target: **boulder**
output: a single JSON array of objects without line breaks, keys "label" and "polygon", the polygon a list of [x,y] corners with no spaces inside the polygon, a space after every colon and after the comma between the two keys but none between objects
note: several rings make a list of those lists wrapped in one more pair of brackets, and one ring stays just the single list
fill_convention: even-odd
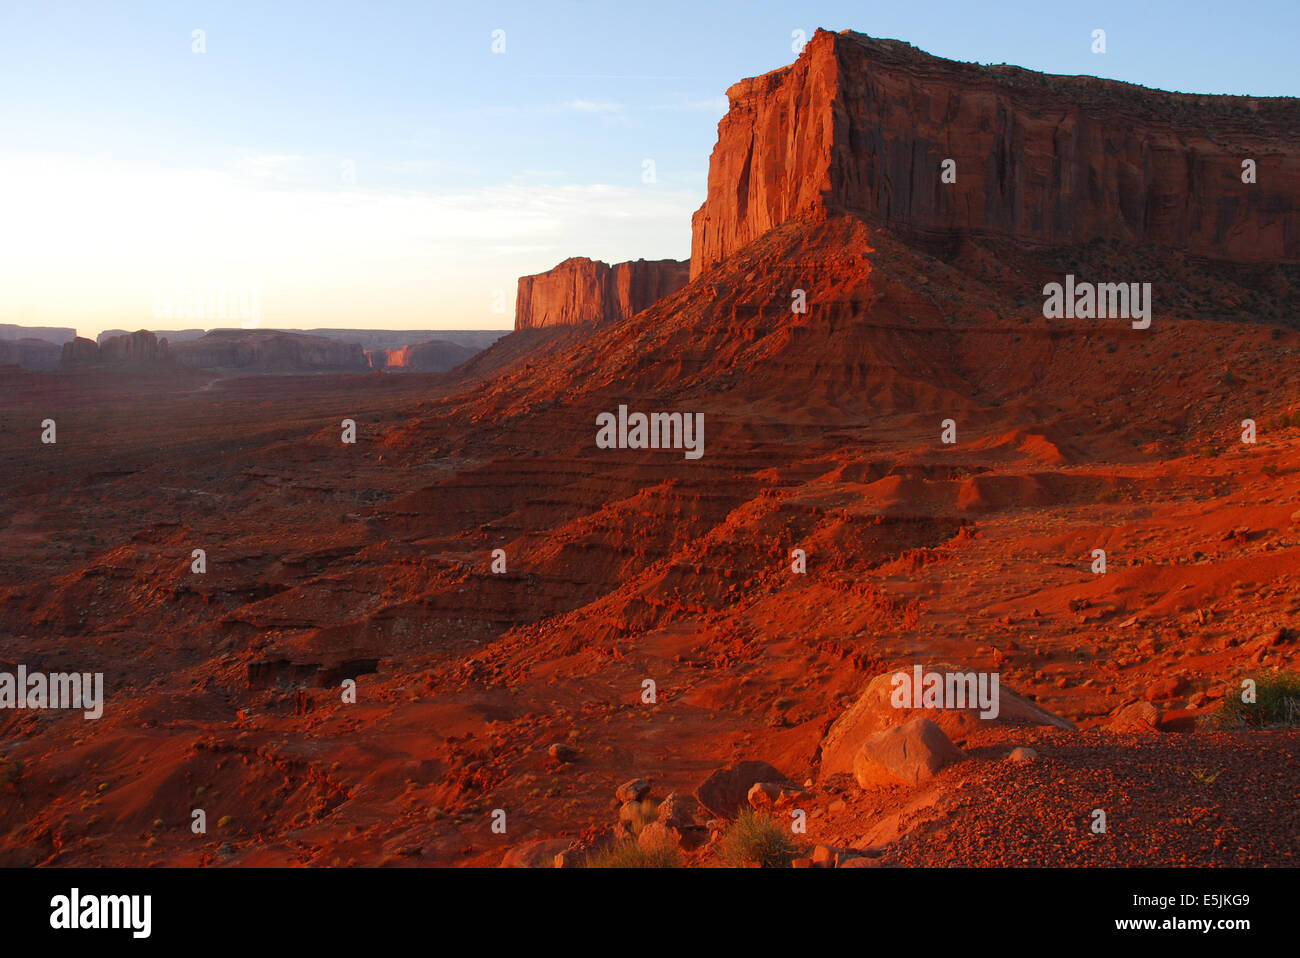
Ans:
[{"label": "boulder", "polygon": [[1132,703],[1121,708],[1114,716],[1107,725],[1108,730],[1116,732],[1151,732],[1159,730],[1159,714],[1156,708],[1150,702],[1142,701]]},{"label": "boulder", "polygon": [[[997,718],[983,719],[978,708],[952,709],[896,708],[891,701],[894,690],[893,677],[899,669],[876,676],[870,681],[856,702],[837,719],[822,740],[820,774],[822,779],[834,774],[851,772],[854,758],[863,743],[876,732],[901,725],[918,717],[924,717],[935,723],[953,743],[964,744],[974,730],[991,724],[1029,727],[1043,726],[1074,730],[1076,726],[1066,719],[1040,707],[999,683]],[[925,672],[968,672],[948,664],[931,664],[924,667]]]},{"label": "boulder", "polygon": [[899,784],[914,786],[925,783],[945,767],[963,760],[965,755],[934,722],[924,718],[916,718],[901,726],[874,733],[860,748],[854,758],[853,769],[856,780],[864,788]]},{"label": "boulder", "polygon": [[700,804],[693,796],[672,792],[658,806],[657,821],[679,825],[696,825],[703,816]]},{"label": "boulder", "polygon": [[616,798],[621,805],[630,802],[638,802],[649,794],[651,786],[648,781],[641,779],[635,779],[623,783],[616,789]]},{"label": "boulder", "polygon": [[548,749],[548,755],[557,762],[566,763],[570,763],[576,761],[579,755],[578,749],[573,746],[566,743],[552,743]]},{"label": "boulder", "polygon": [[785,776],[768,763],[760,761],[742,761],[716,770],[707,777],[697,789],[695,795],[701,805],[714,815],[723,818],[731,818],[743,807],[748,804],[748,793],[755,784],[762,782],[785,781]]},{"label": "boulder", "polygon": [[571,848],[574,843],[571,839],[557,838],[559,839],[542,839],[525,842],[510,849],[505,855],[499,867],[508,868],[555,868],[557,856]]}]

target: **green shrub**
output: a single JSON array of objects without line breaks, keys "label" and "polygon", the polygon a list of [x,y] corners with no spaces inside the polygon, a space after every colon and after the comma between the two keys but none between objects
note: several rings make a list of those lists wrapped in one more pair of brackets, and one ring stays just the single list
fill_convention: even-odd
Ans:
[{"label": "green shrub", "polygon": [[25,771],[25,765],[21,759],[15,759],[8,762],[0,763],[0,785],[6,786],[17,785],[21,780]]},{"label": "green shrub", "polygon": [[647,848],[642,848],[637,841],[629,839],[617,842],[595,853],[588,856],[586,863],[587,868],[671,868],[680,867],[682,863],[681,851],[675,846],[667,843],[654,844]]},{"label": "green shrub", "polygon": [[755,861],[764,868],[788,867],[797,853],[797,848],[782,824],[770,817],[746,808],[741,811],[724,833],[719,844],[719,854],[724,863],[733,867],[739,867]]},{"label": "green shrub", "polygon": [[1220,728],[1260,728],[1276,726],[1300,727],[1300,673],[1274,673],[1256,680],[1256,701],[1252,703],[1241,702],[1242,690],[1239,685],[1226,691],[1222,709],[1214,714],[1214,725]]}]

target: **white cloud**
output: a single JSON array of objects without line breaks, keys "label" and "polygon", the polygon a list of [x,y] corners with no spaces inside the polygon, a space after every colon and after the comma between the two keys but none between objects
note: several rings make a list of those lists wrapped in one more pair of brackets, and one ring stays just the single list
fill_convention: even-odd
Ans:
[{"label": "white cloud", "polygon": [[677,103],[652,106],[650,109],[659,110],[701,112],[714,113],[720,115],[725,114],[729,108],[729,99],[724,95],[699,99],[683,100]]}]

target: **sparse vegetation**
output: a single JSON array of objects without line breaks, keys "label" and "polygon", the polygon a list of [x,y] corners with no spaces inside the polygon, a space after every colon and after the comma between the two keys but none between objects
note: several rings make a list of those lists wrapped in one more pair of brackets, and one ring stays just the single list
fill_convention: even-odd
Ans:
[{"label": "sparse vegetation", "polygon": [[637,841],[629,839],[614,843],[595,853],[588,856],[586,863],[587,868],[669,868],[682,867],[681,851],[675,846],[667,843],[654,844],[647,848],[642,848]]},{"label": "sparse vegetation", "polygon": [[6,762],[0,762],[0,785],[7,786],[17,786],[21,781],[25,771],[25,765],[21,759],[14,759]]},{"label": "sparse vegetation", "polygon": [[1235,728],[1300,727],[1300,673],[1276,673],[1256,679],[1255,703],[1242,702],[1242,690],[1239,685],[1227,691],[1222,708],[1213,715],[1213,724],[1219,728]]},{"label": "sparse vegetation", "polygon": [[724,863],[733,867],[739,867],[754,861],[764,868],[788,867],[797,853],[796,846],[782,825],[772,818],[749,809],[743,808],[725,832],[720,842],[719,853]]}]

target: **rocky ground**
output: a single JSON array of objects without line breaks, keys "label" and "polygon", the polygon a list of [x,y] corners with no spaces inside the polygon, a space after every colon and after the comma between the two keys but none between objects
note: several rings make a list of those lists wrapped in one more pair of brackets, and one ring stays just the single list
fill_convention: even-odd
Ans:
[{"label": "rocky ground", "polygon": [[[419,375],[219,378],[187,371],[151,378],[4,371],[0,420],[7,494],[0,509],[0,662],[106,673],[105,717],[93,723],[52,711],[0,713],[3,761],[22,772],[0,789],[0,860],[7,864],[500,864],[512,850],[531,861],[580,863],[651,819],[620,817],[619,785],[644,779],[655,807],[674,794],[683,864],[720,864],[727,823],[758,783],[764,815],[807,814],[790,858],[902,864],[1294,864],[1299,771],[1293,730],[1210,730],[1203,725],[1242,680],[1296,669],[1300,551],[1300,435],[1285,377],[1298,343],[1295,332],[1189,317],[1138,342],[1099,328],[1067,343],[1037,334],[990,292],[1013,335],[989,319],[949,327],[944,300],[914,293],[946,266],[900,252],[859,265],[854,284],[810,288],[830,305],[792,327],[747,304],[760,274],[791,254],[759,247],[728,294],[724,274],[704,316],[677,302],[596,334],[493,346],[462,381]],[[917,781],[826,770],[826,740],[845,713],[873,716],[854,741],[898,725],[898,711],[853,710],[874,678],[916,662],[998,672],[1004,689],[1073,726],[988,723],[941,728],[963,757]],[[705,412],[707,452],[697,463],[669,451],[595,450],[594,415],[619,403]],[[769,764],[756,780],[734,782],[728,809],[689,806],[708,776],[739,761]],[[1261,422],[1258,443],[1240,443],[1238,422],[1249,412]],[[44,418],[58,421],[57,445],[38,442]],[[937,441],[945,417],[959,422],[955,445]],[[356,445],[340,442],[343,418],[358,423]],[[338,683],[356,678],[356,703],[344,702]],[[807,573],[791,572],[793,548],[806,551]],[[207,834],[191,832],[193,809],[205,810]],[[190,571],[195,548],[206,550],[207,572]],[[1095,548],[1107,550],[1106,574],[1093,572]],[[1020,745],[1038,754],[1026,763],[1006,759]]]}]

